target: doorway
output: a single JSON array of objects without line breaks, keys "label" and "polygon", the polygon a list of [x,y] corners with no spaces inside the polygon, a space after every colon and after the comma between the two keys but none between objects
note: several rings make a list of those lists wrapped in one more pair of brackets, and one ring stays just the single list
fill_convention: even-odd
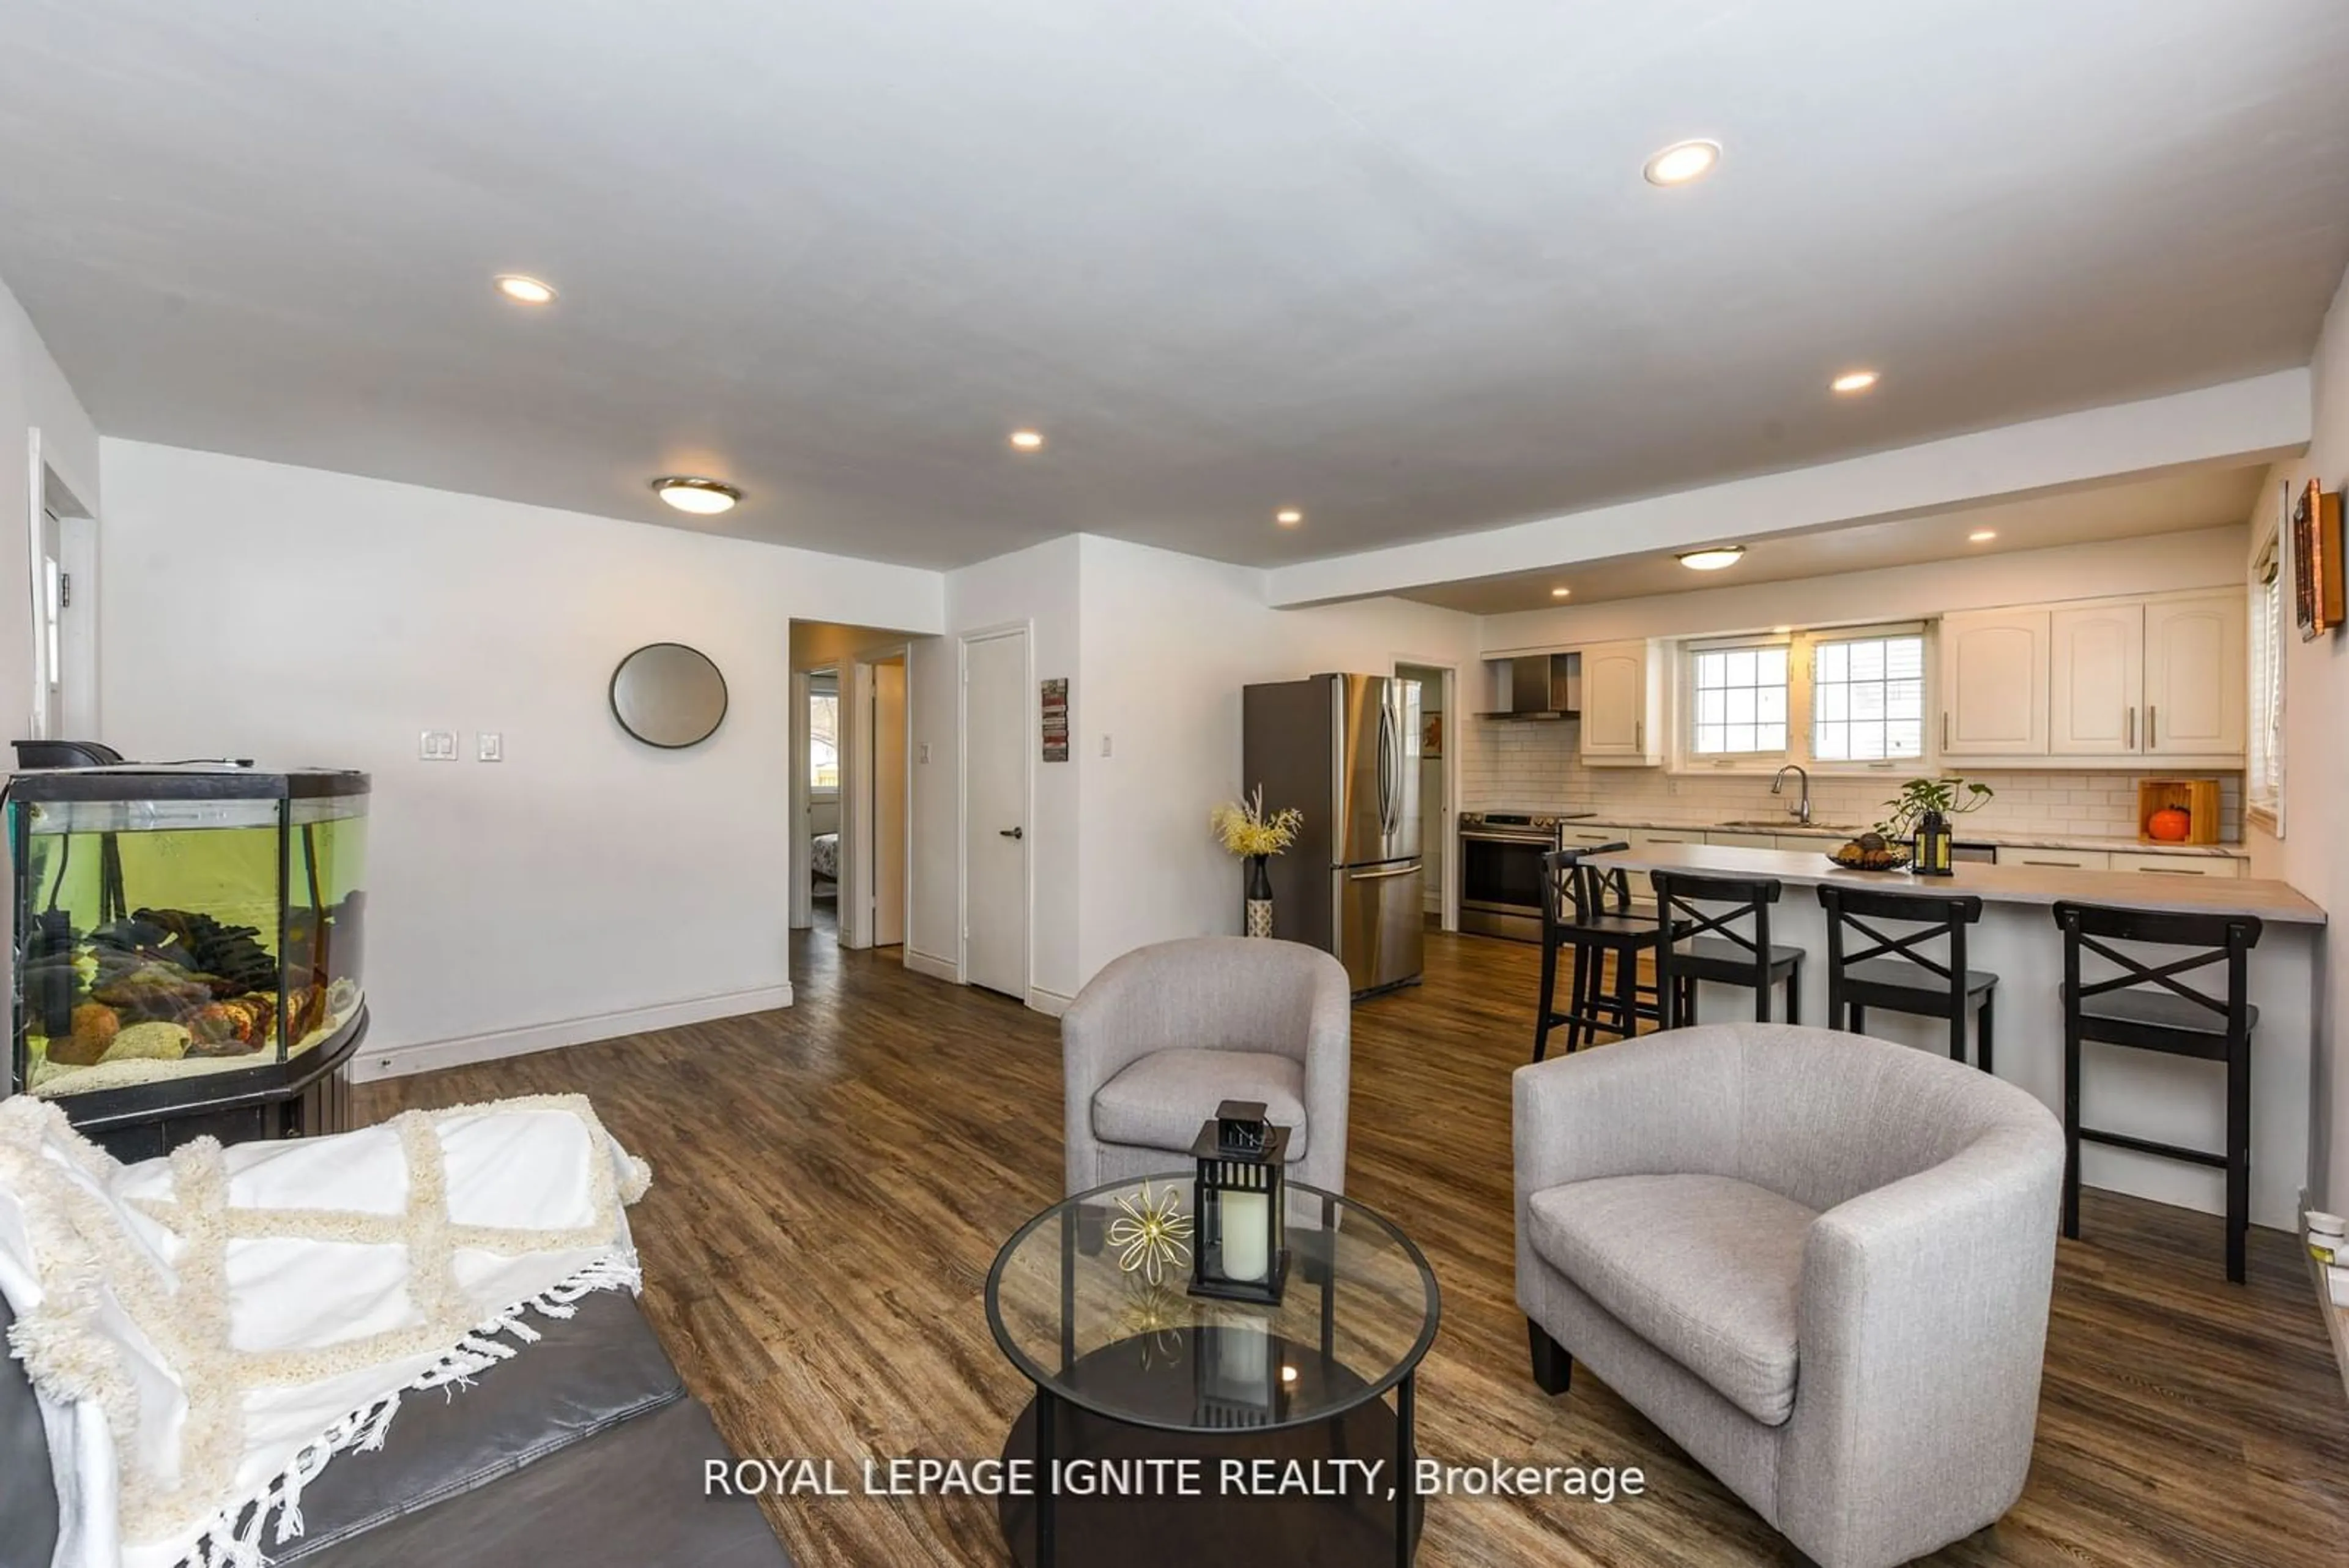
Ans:
[{"label": "doorway", "polygon": [[962,640],[964,747],[962,777],[964,977],[969,983],[1026,1001],[1030,991],[1030,929],[1031,875],[1030,739],[1036,731],[1028,630],[1023,628],[966,635]]},{"label": "doorway", "polygon": [[1423,911],[1445,929],[1456,929],[1456,900],[1451,778],[1456,766],[1454,721],[1454,669],[1399,659],[1393,667],[1396,678],[1420,682],[1420,734],[1413,738],[1419,770],[1420,843],[1423,871]]},{"label": "doorway", "polygon": [[51,467],[39,462],[40,495],[31,547],[35,690],[32,718],[38,738],[99,740],[95,605],[97,576],[97,523]]},{"label": "doorway", "polygon": [[911,920],[913,868],[916,852],[910,751],[914,719],[911,651],[928,639],[905,631],[842,623],[793,620],[791,624],[792,759],[788,778],[790,834],[789,924],[795,929],[817,928],[846,949],[884,948],[900,961]]}]

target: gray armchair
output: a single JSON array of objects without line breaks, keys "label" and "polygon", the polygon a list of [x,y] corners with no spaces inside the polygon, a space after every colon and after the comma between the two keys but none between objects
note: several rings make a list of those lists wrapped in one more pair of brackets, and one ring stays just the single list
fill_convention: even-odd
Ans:
[{"label": "gray armchair", "polygon": [[1579,1359],[1824,1568],[1889,1568],[1994,1522],[2019,1497],[2032,1459],[2065,1148],[2056,1119],[2025,1091],[1963,1065],[1882,1041],[1788,1025],[1736,1023],[1679,1030],[1517,1069],[1514,1081],[1518,1301],[1529,1322],[1536,1380],[1556,1395]]},{"label": "gray armchair", "polygon": [[1225,1099],[1262,1101],[1270,1121],[1291,1128],[1288,1170],[1292,1179],[1335,1192],[1343,1190],[1350,1083],[1350,993],[1344,966],[1319,949],[1279,940],[1207,936],[1145,946],[1114,960],[1088,982],[1062,1018],[1066,1191],[1184,1168],[1201,1125]]}]

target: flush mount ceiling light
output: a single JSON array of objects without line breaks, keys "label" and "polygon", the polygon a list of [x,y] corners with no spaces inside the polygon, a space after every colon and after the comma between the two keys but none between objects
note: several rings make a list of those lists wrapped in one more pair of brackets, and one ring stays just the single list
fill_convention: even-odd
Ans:
[{"label": "flush mount ceiling light", "polygon": [[1692,140],[1671,145],[1654,154],[1643,167],[1645,180],[1659,186],[1671,186],[1688,183],[1710,172],[1718,163],[1723,151],[1717,142],[1708,140]]},{"label": "flush mount ceiling light", "polygon": [[651,489],[665,504],[679,511],[698,515],[714,515],[731,510],[741,499],[742,492],[736,487],[710,478],[689,476],[667,476],[652,481]]},{"label": "flush mount ceiling light", "polygon": [[1570,587],[1559,587],[1550,589],[1550,596],[1555,598],[1565,598],[1570,596]]},{"label": "flush mount ceiling light", "polygon": [[1012,432],[1008,439],[1010,445],[1019,450],[1030,452],[1041,449],[1044,444],[1044,438],[1038,431],[1022,429]]},{"label": "flush mount ceiling light", "polygon": [[1717,571],[1735,565],[1745,552],[1742,545],[1725,545],[1694,550],[1678,554],[1677,558],[1683,566],[1699,571]]},{"label": "flush mount ceiling light", "polygon": [[1969,542],[1977,544],[1993,541],[1998,535],[1994,530],[1980,529],[1968,534]]},{"label": "flush mount ceiling light", "polygon": [[1830,382],[1831,390],[1838,394],[1852,395],[1867,391],[1874,388],[1880,379],[1879,372],[1868,369],[1855,369],[1837,376]]},{"label": "flush mount ceiling light", "polygon": [[1303,513],[1299,510],[1291,508],[1279,510],[1275,515],[1275,522],[1283,526],[1296,526],[1303,522]]},{"label": "flush mount ceiling light", "polygon": [[557,291],[550,285],[537,278],[519,274],[503,274],[495,278],[494,285],[498,291],[507,298],[518,303],[535,306],[550,304],[557,298]]}]

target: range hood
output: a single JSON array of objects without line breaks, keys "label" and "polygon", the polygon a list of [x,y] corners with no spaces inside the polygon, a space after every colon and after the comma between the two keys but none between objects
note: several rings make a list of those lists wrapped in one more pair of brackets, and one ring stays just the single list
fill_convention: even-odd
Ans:
[{"label": "range hood", "polygon": [[1579,718],[1579,656],[1571,652],[1522,656],[1507,659],[1498,672],[1506,692],[1506,709],[1479,714],[1480,718],[1506,722],[1552,722]]}]

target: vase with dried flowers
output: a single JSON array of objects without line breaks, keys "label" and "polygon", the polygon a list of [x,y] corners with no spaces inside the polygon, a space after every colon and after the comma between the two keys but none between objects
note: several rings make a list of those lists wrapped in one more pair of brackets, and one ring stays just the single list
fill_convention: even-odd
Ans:
[{"label": "vase with dried flowers", "polygon": [[1270,938],[1273,927],[1273,896],[1268,872],[1268,857],[1285,851],[1294,842],[1304,819],[1300,809],[1290,805],[1268,814],[1260,784],[1250,796],[1216,805],[1210,815],[1211,826],[1226,852],[1247,860],[1245,933],[1249,937]]}]

